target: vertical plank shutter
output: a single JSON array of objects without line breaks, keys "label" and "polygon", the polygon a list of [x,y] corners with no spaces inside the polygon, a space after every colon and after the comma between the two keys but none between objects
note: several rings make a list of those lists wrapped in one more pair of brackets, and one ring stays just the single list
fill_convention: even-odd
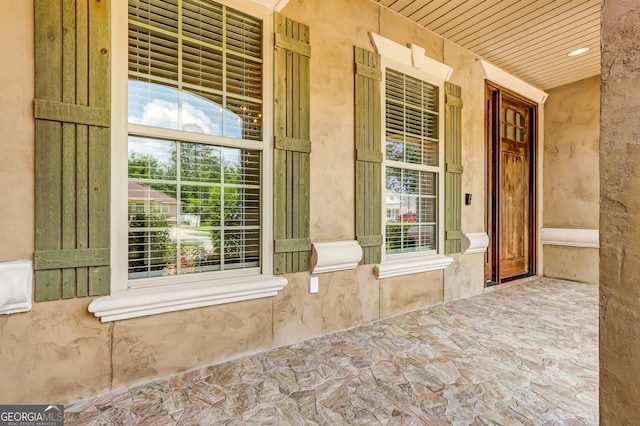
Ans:
[{"label": "vertical plank shutter", "polygon": [[356,237],[363,250],[363,264],[380,263],[383,240],[382,233],[382,184],[381,177],[382,157],[381,134],[381,84],[382,74],[379,54],[361,48],[355,47],[355,114],[356,164]]},{"label": "vertical plank shutter", "polygon": [[109,261],[110,217],[110,22],[109,0],[35,0],[35,147],[36,189],[35,200],[36,220],[34,269],[35,273],[35,300],[39,301],[109,293],[110,283]]},{"label": "vertical plank shutter", "polygon": [[462,174],[463,170],[462,163],[462,110],[461,87],[446,81],[445,86],[446,99],[445,104],[445,160],[446,164],[445,181],[445,254],[461,253],[462,229],[461,223],[462,207]]},{"label": "vertical plank shutter", "polygon": [[274,113],[274,239],[274,273],[278,274],[308,271],[310,267],[310,236],[309,213],[310,165],[310,75],[309,62],[310,58],[309,27],[275,13]]}]

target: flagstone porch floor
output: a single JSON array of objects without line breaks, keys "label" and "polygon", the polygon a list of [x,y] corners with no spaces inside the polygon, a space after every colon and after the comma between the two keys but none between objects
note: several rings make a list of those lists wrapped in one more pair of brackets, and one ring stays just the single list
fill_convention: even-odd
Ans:
[{"label": "flagstone porch floor", "polygon": [[598,425],[598,286],[551,279],[533,278],[471,298],[438,305],[292,345],[79,402],[65,408],[66,425],[366,425]]}]

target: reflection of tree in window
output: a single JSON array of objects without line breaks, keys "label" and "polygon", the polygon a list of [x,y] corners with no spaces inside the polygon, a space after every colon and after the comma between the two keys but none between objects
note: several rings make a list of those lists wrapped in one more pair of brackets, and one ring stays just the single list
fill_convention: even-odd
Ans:
[{"label": "reflection of tree in window", "polygon": [[386,251],[391,254],[415,251],[436,250],[437,169],[439,162],[438,134],[439,100],[439,91],[438,87],[391,69],[385,69],[385,185],[388,200],[399,200],[399,205],[393,208],[399,214],[394,218],[387,216],[386,229]]},{"label": "reflection of tree in window", "polygon": [[[130,199],[130,231],[140,237],[130,241],[130,278],[241,268],[260,267],[260,198],[261,154],[254,141],[262,141],[262,20],[213,1],[184,0],[164,9],[152,3],[129,0],[129,65],[128,69],[129,183],[147,188],[148,200]],[[146,257],[147,270],[139,266],[141,253]],[[140,212],[132,206],[139,202],[148,210]]]}]

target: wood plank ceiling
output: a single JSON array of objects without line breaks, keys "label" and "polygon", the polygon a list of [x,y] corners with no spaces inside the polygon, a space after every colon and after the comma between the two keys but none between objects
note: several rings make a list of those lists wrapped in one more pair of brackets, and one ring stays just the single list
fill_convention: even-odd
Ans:
[{"label": "wood plank ceiling", "polygon": [[[600,0],[375,0],[380,4],[482,57],[495,65],[540,89],[545,90],[600,74]],[[570,51],[585,47],[590,48],[585,54],[571,57],[567,56]]]}]

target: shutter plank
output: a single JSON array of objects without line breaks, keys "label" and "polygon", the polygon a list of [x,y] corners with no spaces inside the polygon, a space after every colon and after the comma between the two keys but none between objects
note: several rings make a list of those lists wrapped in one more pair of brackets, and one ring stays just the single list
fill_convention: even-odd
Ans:
[{"label": "shutter plank", "polygon": [[463,170],[462,161],[462,119],[461,111],[463,106],[460,87],[446,81],[445,86],[446,97],[445,114],[445,159],[446,163],[445,180],[445,254],[461,253],[462,248],[462,174]]},{"label": "shutter plank", "polygon": [[[77,162],[76,166],[77,192],[76,204],[77,222],[77,230],[76,241],[78,249],[83,249],[89,247],[88,217],[89,213],[88,188],[88,139],[89,127],[85,125],[77,125],[76,130],[76,156]],[[84,297],[89,295],[89,282],[88,267],[78,267],[76,273],[76,295],[79,297]],[[86,94],[86,88],[79,84],[79,96],[78,100],[87,99]]]},{"label": "shutter plank", "polygon": [[[76,129],[76,171],[77,189],[76,202],[77,224],[76,244],[79,249],[89,248],[88,216],[89,212],[88,199],[88,143],[89,125],[77,124]],[[89,31],[88,24],[88,5],[85,1],[76,2],[76,14],[77,18],[76,29],[77,34],[76,67],[76,105],[85,106],[89,105],[88,93],[89,79],[88,48]],[[84,297],[89,295],[89,280],[88,267],[77,267],[76,272],[76,296]]]},{"label": "shutter plank", "polygon": [[[104,31],[101,27],[108,26],[110,21],[110,10],[108,1],[95,1],[87,0],[89,3],[89,28],[92,28],[89,38],[88,75],[97,77],[89,79],[89,105],[95,108],[109,110],[110,108],[110,84],[104,84],[110,81],[110,31]],[[100,79],[96,78],[100,75]]]},{"label": "shutter plank", "polygon": [[[310,245],[296,243],[300,241],[309,241],[309,182],[310,153],[311,149],[309,121],[310,102],[309,63],[309,26],[305,26],[276,13],[275,18],[276,37],[274,91],[274,146],[275,150],[274,159],[274,234],[276,250],[274,256],[274,272],[278,274],[305,271],[309,270]],[[285,251],[280,249],[288,245],[285,241],[290,241],[289,247],[294,249]],[[301,44],[307,46],[300,49]]]},{"label": "shutter plank", "polygon": [[274,245],[276,253],[289,253],[301,251],[310,250],[311,246],[310,239],[306,238],[300,239],[291,239],[275,240],[275,245]]},{"label": "shutter plank", "polygon": [[35,0],[35,76],[36,80],[35,95],[36,99],[62,100],[62,21],[61,8],[59,2],[48,0]]},{"label": "shutter plank", "polygon": [[[75,175],[76,162],[75,153],[76,149],[75,142],[75,125],[71,123],[63,123],[62,164],[62,250],[70,249],[76,246],[76,202],[75,198],[76,194]],[[71,268],[62,270],[63,287],[62,285],[62,298],[73,298],[76,294],[76,273],[75,269]]]},{"label": "shutter plank", "polygon": [[[36,119],[36,208],[35,297],[36,301],[109,293],[109,267],[103,262],[86,262],[82,250],[93,249],[109,252],[110,166],[109,96],[110,86],[109,63],[110,39],[109,22],[109,3],[92,0],[35,0],[36,97],[34,104],[34,115]],[[44,260],[53,252],[65,262],[48,264]],[[93,271],[93,285],[90,291],[88,268]]]},{"label": "shutter plank", "polygon": [[[60,171],[62,167],[62,128],[61,123],[36,121],[36,140],[42,143],[36,143],[36,154],[35,158],[36,168],[36,221],[35,238],[36,250],[60,250],[61,230],[59,225],[62,217],[61,201],[62,177]],[[51,271],[35,271],[36,289],[36,301],[58,299],[62,297],[62,278],[59,270]]]},{"label": "shutter plank", "polygon": [[[294,152],[288,150],[286,154],[287,159],[286,164],[287,188],[288,188],[287,195],[287,204],[286,219],[287,225],[286,234],[286,238],[291,239],[295,239],[294,228],[295,214],[296,214],[294,202],[295,189],[294,168]],[[287,271],[294,271],[294,258],[293,254],[287,254]],[[288,125],[293,126],[290,122]]]},{"label": "shutter plank", "polygon": [[81,266],[108,265],[110,254],[109,249],[80,249],[73,248],[65,250],[60,250],[38,251],[35,256],[34,261],[34,269],[39,270],[54,269],[71,268]]},{"label": "shutter plank", "polygon": [[356,236],[363,250],[363,258],[361,263],[366,264],[377,263],[381,261],[382,248],[382,190],[381,171],[382,163],[381,128],[381,95],[380,90],[381,70],[379,54],[356,47],[354,52],[355,60],[355,77],[356,167]]},{"label": "shutter plank", "polygon": [[[60,123],[36,121],[35,132],[36,141],[35,152],[36,181],[35,185],[36,209],[36,235],[35,239],[36,249],[59,249],[61,236],[60,223],[62,214],[60,205],[62,178],[60,172],[62,165],[62,127]],[[62,97],[62,7],[51,7],[46,0],[36,0],[34,5],[35,9],[35,76],[36,80],[35,91],[36,98],[46,98],[60,101]],[[35,271],[36,289],[35,301],[59,299],[62,295],[62,279],[60,271]]]},{"label": "shutter plank", "polygon": [[[92,127],[89,131],[89,158],[88,162],[89,172],[88,176],[89,184],[89,227],[89,248],[109,247],[110,231],[109,211],[110,207],[110,145],[110,134],[109,129]],[[89,295],[108,294],[110,289],[110,271],[108,266],[97,266],[89,269]]]},{"label": "shutter plank", "polygon": [[275,140],[275,149],[308,153],[312,152],[311,151],[311,145],[308,139],[293,138],[280,136],[278,136],[274,138]]},{"label": "shutter plank", "polygon": [[[287,151],[275,149],[274,154],[274,233],[276,240],[279,238],[286,239],[286,227],[287,225],[286,214],[283,218],[282,212],[286,212],[287,190],[286,173]],[[274,274],[281,274],[285,273],[287,269],[286,260],[286,256],[277,253],[277,250],[274,254]]]},{"label": "shutter plank", "polygon": [[[76,125],[65,121],[62,125],[63,132],[62,141],[62,250],[74,248],[76,243],[76,204],[75,200],[76,190],[75,172],[76,164],[75,152],[76,148]],[[75,66],[76,42],[76,14],[74,1],[66,0],[63,3],[63,34],[62,105],[69,105],[76,102],[76,70]],[[62,298],[73,298],[76,294],[76,271],[72,268],[62,269]]]},{"label": "shutter plank", "polygon": [[[89,247],[109,247],[110,237],[110,222],[108,213],[110,209],[110,132],[108,128],[91,126],[89,130],[88,177],[89,181]],[[89,1],[89,28],[93,28],[89,42],[89,54],[88,58],[89,76],[102,75],[106,82],[110,81],[110,31],[94,31],[103,23],[109,23],[110,13],[108,2],[104,1]],[[109,294],[110,278],[110,273],[108,265],[90,268],[89,277],[89,295]],[[102,83],[93,77],[89,82],[89,105],[95,108],[110,109],[110,85]]]},{"label": "shutter plank", "polygon": [[[308,206],[310,205],[310,157],[308,153],[299,153],[300,159],[300,166],[299,175],[306,174],[306,179],[299,179],[299,206],[302,206],[299,209],[299,235],[306,236],[310,236],[310,211]],[[311,247],[309,245],[298,252],[298,266],[300,271],[306,271],[310,269],[310,253]]]},{"label": "shutter plank", "polygon": [[[69,101],[59,102],[41,99],[36,99],[34,104],[35,118],[72,123],[80,123],[89,125],[109,127],[110,123],[109,111],[106,109],[92,108],[82,105],[75,105],[68,102],[74,102],[74,98]],[[69,67],[64,68],[69,70]]]}]

